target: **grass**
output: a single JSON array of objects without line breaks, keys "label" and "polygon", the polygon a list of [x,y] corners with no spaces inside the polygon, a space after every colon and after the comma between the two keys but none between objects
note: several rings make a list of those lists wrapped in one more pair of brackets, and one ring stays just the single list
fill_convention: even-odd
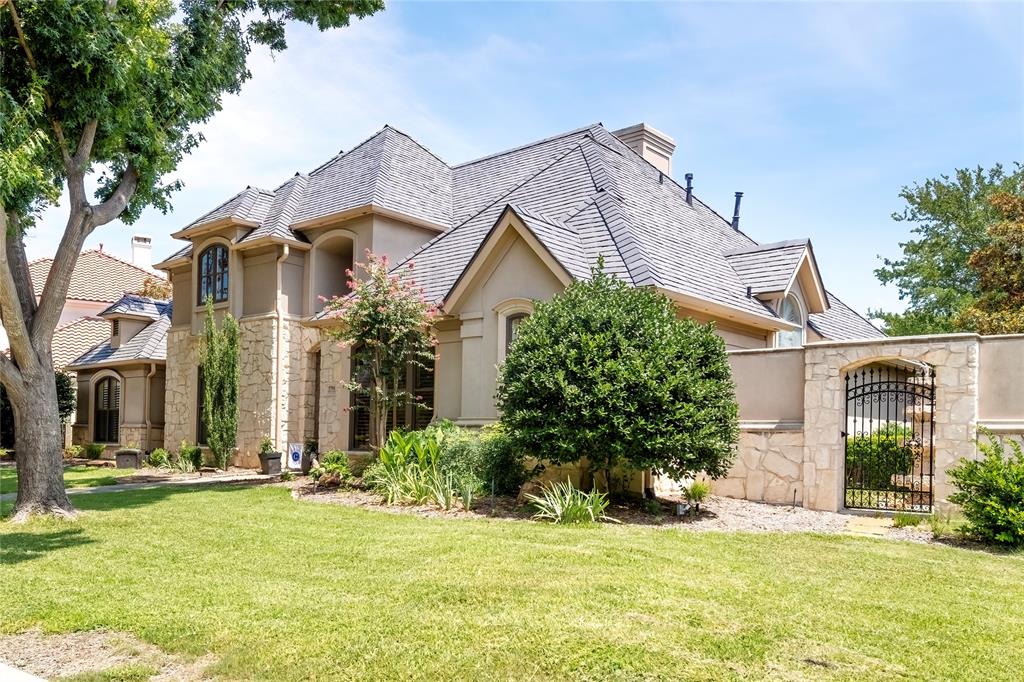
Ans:
[{"label": "grass", "polygon": [[22,526],[0,525],[0,633],[37,627],[56,632],[101,628],[129,632],[174,654],[217,656],[210,673],[228,679],[607,679],[726,680],[755,679],[1017,679],[1024,666],[1024,557],[848,536],[704,533],[624,526],[566,527],[530,522],[437,519],[294,501],[283,487],[172,487],[76,497],[84,516],[74,523],[40,520]]},{"label": "grass", "polygon": [[[69,488],[88,487],[113,485],[118,483],[118,478],[129,476],[135,473],[136,469],[117,469],[106,467],[94,467],[86,465],[66,466],[64,472],[65,486]],[[17,491],[17,469],[3,466],[0,470],[0,494],[13,493]]]}]

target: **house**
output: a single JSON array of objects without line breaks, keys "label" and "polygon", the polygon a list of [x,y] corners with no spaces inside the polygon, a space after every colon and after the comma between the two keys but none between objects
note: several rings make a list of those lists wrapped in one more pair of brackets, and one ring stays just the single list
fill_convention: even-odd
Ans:
[{"label": "house", "polygon": [[189,243],[156,266],[169,274],[174,301],[167,338],[164,444],[201,440],[199,354],[205,300],[212,297],[215,310],[237,316],[242,334],[238,463],[254,467],[260,439],[269,435],[279,449],[314,438],[321,448],[365,449],[368,425],[364,410],[355,409],[346,386],[351,372],[349,353],[326,339],[322,298],[347,293],[345,272],[368,250],[389,257],[399,268],[414,260],[417,280],[443,312],[437,323],[439,342],[433,370],[411,370],[405,381],[433,407],[430,413],[410,410],[396,416],[400,425],[419,426],[434,418],[448,418],[473,427],[498,418],[494,402],[497,372],[518,320],[532,312],[532,301],[551,298],[575,279],[586,278],[600,257],[606,269],[632,285],[655,287],[676,302],[680,315],[713,322],[730,349],[790,348],[822,340],[881,338],[883,334],[827,290],[809,239],[761,245],[740,229],[740,193],[730,221],[697,198],[689,172],[680,183],[672,176],[674,140],[644,123],[614,132],[597,123],[454,166],[389,125],[348,152],[338,154],[307,174],[297,173],[272,191],[249,186],[172,235]]},{"label": "house", "polygon": [[111,452],[120,445],[140,448],[148,452],[163,445],[164,429],[164,393],[167,335],[171,320],[172,303],[134,294],[125,294],[116,302],[98,314],[104,324],[106,337],[75,360],[67,367],[77,375],[77,408],[72,431],[72,443],[77,444],[92,442],[106,444]]}]

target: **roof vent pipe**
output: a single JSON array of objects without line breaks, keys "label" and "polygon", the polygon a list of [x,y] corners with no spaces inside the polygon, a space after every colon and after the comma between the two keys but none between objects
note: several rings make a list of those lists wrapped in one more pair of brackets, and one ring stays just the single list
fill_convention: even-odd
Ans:
[{"label": "roof vent pipe", "polygon": [[692,187],[693,173],[686,173],[684,177],[686,181],[686,193],[685,197],[686,201],[689,205],[692,205]]},{"label": "roof vent pipe", "polygon": [[740,206],[743,192],[736,191],[735,194],[735,199],[734,214],[732,220],[732,226],[734,230],[739,230],[740,217]]}]

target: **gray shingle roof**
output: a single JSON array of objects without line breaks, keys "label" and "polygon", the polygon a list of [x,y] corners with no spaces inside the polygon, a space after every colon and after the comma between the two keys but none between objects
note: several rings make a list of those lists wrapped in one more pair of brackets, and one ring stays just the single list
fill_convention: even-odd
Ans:
[{"label": "gray shingle roof", "polygon": [[750,287],[753,295],[784,291],[791,282],[797,267],[807,248],[809,241],[805,239],[766,244],[727,251],[723,254],[745,285]]},{"label": "gray shingle roof", "polygon": [[171,305],[170,301],[163,301],[135,294],[124,294],[121,299],[101,312],[98,316],[108,318],[123,315],[148,318],[154,320],[166,315],[170,315]]},{"label": "gray shingle roof", "polygon": [[186,230],[226,218],[231,218],[258,223],[264,219],[274,199],[274,193],[249,186],[223,203],[194,221],[184,228]]},{"label": "gray shingle roof", "polygon": [[[389,125],[350,151],[336,156],[307,175],[297,175],[272,192],[249,193],[247,205],[237,196],[208,215],[259,215],[261,224],[241,239],[244,243],[264,236],[305,239],[296,225],[369,204],[448,228],[406,258],[417,261],[417,279],[431,300],[443,302],[505,209],[512,208],[571,275],[584,279],[601,256],[608,271],[637,286],[653,285],[769,319],[778,317],[764,302],[746,294],[771,292],[790,276],[808,242],[759,245],[698,199],[686,202],[685,190],[646,161],[598,123],[466,163],[450,166],[408,136]],[[836,309],[814,316],[817,326],[837,333],[878,332],[845,306]],[[188,256],[187,246],[172,257]]]},{"label": "gray shingle roof", "polygon": [[[69,369],[76,370],[130,361],[166,361],[166,351],[167,333],[171,323],[172,303],[131,295],[126,297],[102,313],[103,316],[115,315],[119,312],[139,308],[149,310],[151,306],[159,311],[159,315],[150,323],[130,339],[114,349],[109,337],[86,352],[69,365]],[[126,299],[143,299],[139,300],[124,300]]]},{"label": "gray shingle roof", "polygon": [[866,319],[850,308],[830,292],[826,292],[831,307],[825,313],[817,314],[809,314],[808,325],[822,336],[831,340],[848,340],[869,338],[884,337],[885,333],[878,329]]}]

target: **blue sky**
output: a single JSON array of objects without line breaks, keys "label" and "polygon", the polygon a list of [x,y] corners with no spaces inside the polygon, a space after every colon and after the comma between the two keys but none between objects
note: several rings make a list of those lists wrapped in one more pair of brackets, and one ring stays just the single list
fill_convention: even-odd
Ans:
[{"label": "blue sky", "polygon": [[[96,231],[88,243],[127,256],[132,232],[152,234],[156,260],[177,248],[168,235],[248,184],[272,188],[297,171],[309,171],[342,149],[349,149],[388,122],[410,134],[452,164],[600,120],[612,129],[644,121],[675,137],[674,176],[693,171],[697,194],[721,213],[731,215],[734,190],[743,190],[743,230],[761,242],[810,236],[827,286],[857,309],[901,307],[895,291],[881,287],[872,274],[880,256],[897,256],[908,227],[891,221],[901,186],[962,167],[1024,160],[1024,7],[1019,3],[721,4],[490,4],[392,3],[384,13],[339,32],[291,31],[291,49],[273,59],[259,53],[252,58],[253,79],[204,130],[208,141],[180,166],[178,176],[185,184],[168,216],[149,210],[134,227],[115,223]],[[27,243],[30,257],[49,255],[57,241],[65,214],[52,209]]]}]

